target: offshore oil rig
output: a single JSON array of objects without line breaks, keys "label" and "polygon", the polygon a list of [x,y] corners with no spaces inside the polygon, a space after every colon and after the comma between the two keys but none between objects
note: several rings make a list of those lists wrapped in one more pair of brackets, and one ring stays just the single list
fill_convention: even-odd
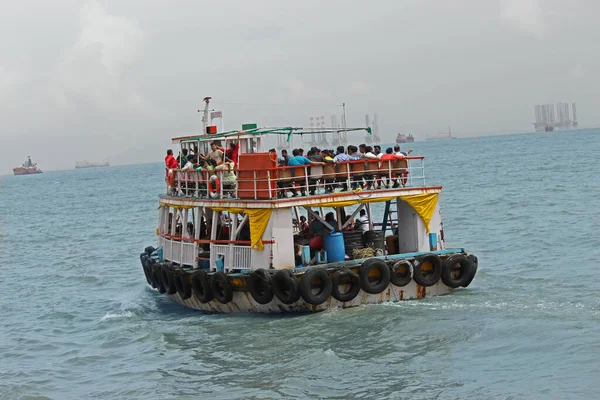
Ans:
[{"label": "offshore oil rig", "polygon": [[572,116],[570,115],[569,104],[567,103],[558,102],[556,105],[552,104],[547,104],[535,105],[534,108],[535,122],[532,123],[536,132],[541,131],[545,131],[547,132],[557,130],[578,129],[577,115],[575,102],[571,103]]}]

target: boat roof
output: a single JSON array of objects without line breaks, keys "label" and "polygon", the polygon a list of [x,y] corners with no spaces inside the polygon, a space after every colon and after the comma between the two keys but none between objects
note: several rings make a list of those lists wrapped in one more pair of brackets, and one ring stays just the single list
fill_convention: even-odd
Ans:
[{"label": "boat roof", "polygon": [[288,142],[292,135],[305,135],[325,133],[347,132],[358,131],[367,131],[371,136],[372,132],[371,127],[336,129],[332,128],[315,130],[314,128],[292,127],[262,127],[260,128],[256,128],[244,130],[235,130],[210,134],[205,134],[185,136],[176,137],[172,138],[172,142],[176,143],[192,141],[199,141],[201,142],[232,138],[239,139],[243,139],[254,138],[258,136],[273,135],[287,135]]}]

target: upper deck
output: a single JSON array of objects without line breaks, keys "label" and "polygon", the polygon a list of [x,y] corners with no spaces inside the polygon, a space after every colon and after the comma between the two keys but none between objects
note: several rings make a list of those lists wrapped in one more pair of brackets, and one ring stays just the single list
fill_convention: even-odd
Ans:
[{"label": "upper deck", "polygon": [[244,167],[244,155],[240,155],[242,167],[226,168],[209,171],[204,169],[199,171],[191,170],[183,171],[178,169],[170,171],[166,191],[160,198],[163,202],[175,205],[258,208],[281,208],[347,201],[356,199],[378,201],[384,201],[390,197],[401,197],[410,195],[441,192],[441,186],[427,186],[425,182],[424,157],[420,156],[399,158],[394,160],[365,160],[347,161],[322,165],[284,166],[276,166],[274,153],[256,153],[249,157],[250,162],[258,164],[261,158],[273,166],[264,168],[259,165],[255,168]]}]

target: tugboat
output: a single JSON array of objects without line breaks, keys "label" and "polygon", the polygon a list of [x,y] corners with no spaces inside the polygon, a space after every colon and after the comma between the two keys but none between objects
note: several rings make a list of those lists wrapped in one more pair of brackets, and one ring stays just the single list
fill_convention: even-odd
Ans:
[{"label": "tugboat", "polygon": [[37,163],[33,163],[30,156],[28,156],[28,159],[19,167],[14,168],[13,171],[14,175],[26,175],[43,173],[43,171],[37,167]]},{"label": "tugboat", "polygon": [[414,142],[414,138],[411,133],[407,135],[398,133],[396,139],[396,143],[400,144],[401,143],[405,143]]},{"label": "tugboat", "polygon": [[[398,157],[387,160],[363,160],[295,166],[279,166],[276,153],[263,151],[269,136],[291,137],[315,132],[304,128],[260,128],[255,124],[244,124],[241,130],[217,132],[216,127],[207,126],[210,97],[206,97],[203,117],[204,133],[171,139],[178,149],[207,154],[211,148],[229,148],[233,142],[239,150],[239,166],[226,161],[213,169],[201,168],[194,170],[166,169],[166,189],[159,197],[157,247],[149,246],[139,256],[148,285],[186,307],[211,313],[264,313],[315,312],[338,307],[342,308],[443,295],[470,284],[478,269],[478,258],[461,248],[446,248],[438,199],[442,186],[426,184],[422,156]],[[294,221],[299,221],[305,216],[311,224],[299,231]],[[346,128],[347,133],[364,130],[370,133],[370,128]]]}]

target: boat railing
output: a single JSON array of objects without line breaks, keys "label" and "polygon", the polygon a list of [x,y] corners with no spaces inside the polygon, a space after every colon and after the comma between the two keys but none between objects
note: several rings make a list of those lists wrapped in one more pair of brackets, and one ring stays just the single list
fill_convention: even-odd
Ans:
[{"label": "boat railing", "polygon": [[[424,156],[411,156],[403,158],[388,160],[360,160],[320,165],[283,166],[258,170],[234,168],[230,171],[222,170],[181,170],[177,169],[168,171],[167,188],[167,195],[212,199],[225,198],[262,200],[288,197],[288,194],[320,195],[330,193],[339,188],[343,190],[354,190],[359,189],[365,191],[403,187],[410,188],[425,186]],[[235,173],[236,179],[226,178],[225,174]]]}]

